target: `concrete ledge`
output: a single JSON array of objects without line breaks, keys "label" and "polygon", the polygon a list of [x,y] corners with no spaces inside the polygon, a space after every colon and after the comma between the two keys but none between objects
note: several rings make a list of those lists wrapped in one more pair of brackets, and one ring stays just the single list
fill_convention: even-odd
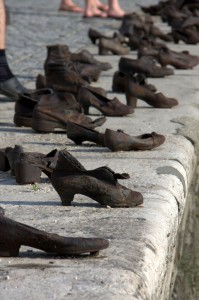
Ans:
[{"label": "concrete ledge", "polygon": [[[188,199],[198,194],[198,148],[199,138],[198,133],[199,123],[198,84],[199,66],[193,70],[183,71],[175,71],[176,76],[171,76],[164,79],[152,79],[148,81],[157,86],[161,92],[179,99],[179,106],[172,109],[153,109],[140,100],[139,106],[132,116],[124,118],[109,118],[100,130],[104,131],[106,127],[114,129],[121,129],[130,134],[135,135],[155,131],[166,135],[166,141],[162,146],[152,151],[125,152],[113,153],[107,149],[88,144],[76,147],[64,134],[38,134],[27,128],[16,128],[12,123],[14,103],[2,101],[1,106],[0,131],[1,147],[10,146],[20,144],[28,151],[37,151],[46,153],[55,148],[61,149],[65,147],[88,169],[106,165],[118,172],[124,171],[130,174],[130,179],[120,182],[128,187],[143,193],[144,199],[144,206],[131,209],[120,209],[102,208],[90,199],[77,194],[72,207],[63,207],[58,196],[44,175],[40,184],[23,186],[16,185],[15,180],[7,173],[0,173],[0,204],[6,211],[7,216],[35,227],[67,236],[102,237],[110,239],[110,248],[101,252],[100,257],[94,257],[66,259],[55,258],[39,251],[30,252],[30,248],[22,247],[20,258],[0,258],[0,295],[2,299],[104,299],[141,299],[152,300],[169,299],[173,286],[176,274],[176,267],[182,252],[183,236],[182,232],[186,222],[189,209]],[[15,69],[23,74],[22,69],[29,65],[27,72],[34,77],[41,70],[45,53],[44,45],[38,44],[33,54],[33,61],[37,63],[35,69],[29,59],[24,57],[21,64],[19,50],[16,55]],[[112,74],[117,68],[118,56],[107,56],[99,59],[111,62],[114,68],[108,72],[104,72],[98,84],[110,91],[111,87]],[[198,46],[177,45],[168,45],[175,49],[189,50],[193,53],[198,54]],[[48,43],[52,42],[54,36],[58,31],[59,20],[57,26]],[[97,54],[96,47],[88,45],[86,48]],[[16,15],[17,24],[21,29],[22,23]],[[123,95],[117,95],[124,103],[125,99]],[[18,29],[10,28],[10,37],[14,31]],[[136,57],[136,53],[131,53],[130,57]],[[110,93],[111,98],[116,94]]]}]

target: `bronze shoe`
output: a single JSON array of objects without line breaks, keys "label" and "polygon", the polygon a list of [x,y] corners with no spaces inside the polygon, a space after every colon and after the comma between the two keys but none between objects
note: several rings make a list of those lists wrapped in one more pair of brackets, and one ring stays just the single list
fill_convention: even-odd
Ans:
[{"label": "bronze shoe", "polygon": [[146,75],[146,77],[151,77],[156,78],[163,77],[174,74],[174,72],[171,68],[161,67],[160,67],[157,65],[155,63],[150,57],[146,57],[144,56],[139,59],[132,59],[124,57],[121,57],[119,63],[119,70],[125,73],[130,73],[128,72],[135,73],[142,73]]},{"label": "bronze shoe", "polygon": [[103,38],[101,38],[99,42],[99,55],[108,55],[110,53],[116,55],[125,55],[129,53],[129,49],[128,48],[123,46],[122,44],[117,41],[113,39],[112,40]]},{"label": "bronze shoe", "polygon": [[173,28],[172,33],[174,40],[174,42],[177,43],[182,40],[184,42],[187,44],[195,44],[199,43],[199,32],[194,29],[190,28],[185,28],[183,29],[174,29]]},{"label": "bronze shoe", "polygon": [[104,134],[101,133],[97,131],[81,125],[73,122],[68,121],[67,124],[66,133],[68,138],[72,140],[75,144],[80,145],[83,143],[81,142],[87,141],[95,143],[99,145],[104,146]]},{"label": "bronze shoe", "polygon": [[50,89],[48,89],[44,88],[44,89],[33,91],[35,92],[21,94],[15,104],[15,108],[14,121],[15,125],[18,126],[31,127],[32,123],[32,118],[33,110],[35,106],[39,100],[42,95],[51,94],[54,92]]},{"label": "bronze shoe", "polygon": [[[112,91],[115,92],[121,93],[125,93],[127,80],[127,75],[124,73],[120,71],[116,71],[114,74],[112,84]],[[144,74],[139,73],[137,74],[132,74],[131,78],[134,82],[144,86],[153,92],[154,92],[157,90],[155,86],[151,84],[147,83],[147,79]]]},{"label": "bronze shoe", "polygon": [[131,136],[127,134],[120,130],[116,131],[114,131],[110,129],[106,129],[104,136],[104,142],[106,147],[115,152],[118,151],[146,150],[150,150],[163,144],[165,140],[165,137],[154,132],[150,134],[145,134],[137,136]]},{"label": "bronze shoe", "polygon": [[102,113],[107,116],[121,116],[129,114],[131,114],[135,111],[130,107],[121,103],[116,97],[112,100],[109,99],[101,95],[100,94],[90,90],[89,88],[83,87],[79,90],[78,97],[78,101],[83,108],[86,115],[87,114],[89,113],[89,107],[94,107],[100,111]]},{"label": "bronze shoe", "polygon": [[12,149],[12,147],[8,147],[0,149],[0,171],[6,172],[10,170],[10,166],[7,155],[7,153],[6,155],[7,151],[11,151]]},{"label": "bronze shoe", "polygon": [[69,69],[64,65],[58,65],[54,64],[56,65],[49,65],[46,74],[46,83],[48,88],[52,88],[55,91],[72,93],[75,95],[77,94],[78,90],[81,86],[85,86],[88,85],[87,81],[83,80],[77,72]]},{"label": "bronze shoe", "polygon": [[132,75],[128,73],[127,77],[127,81],[125,93],[126,95],[127,105],[128,105],[134,108],[137,106],[137,98],[142,100],[149,104],[150,105],[156,108],[170,108],[179,104],[177,100],[173,98],[169,98],[165,96],[161,93],[155,93],[151,91],[145,87],[136,83],[131,79]]},{"label": "bronze shoe", "polygon": [[77,255],[89,253],[92,254],[98,254],[99,251],[105,249],[109,246],[108,240],[101,238],[96,238],[66,237],[40,230],[15,221],[6,217],[2,208],[1,207],[0,222],[0,257],[14,257],[18,256],[21,245],[38,249],[54,255]]},{"label": "bronze shoe", "polygon": [[159,62],[162,66],[171,65],[177,69],[191,69],[197,65],[199,64],[199,57],[194,55],[191,55],[187,52],[180,52],[172,51],[167,48],[162,48],[161,50],[160,48],[157,58]]},{"label": "bronze shoe", "polygon": [[73,62],[74,69],[81,77],[83,79],[89,83],[91,83],[93,80],[94,82],[98,81],[99,78],[101,73],[101,69],[100,67],[96,65],[83,63],[79,62]]},{"label": "bronze shoe", "polygon": [[100,126],[106,121],[105,117],[97,119],[94,121],[88,117],[83,114],[82,109],[80,105],[72,94],[66,93],[54,93],[53,94],[43,95],[40,100],[34,108],[33,112],[32,127],[35,131],[42,132],[53,132],[57,129],[62,129],[66,130],[67,122],[69,120],[89,127],[90,128],[94,128]]},{"label": "bronze shoe", "polygon": [[47,70],[48,66],[56,64],[58,65],[61,64],[61,65],[65,64],[69,69],[74,70],[74,68],[83,79],[88,80],[84,78],[84,72],[83,74],[81,73],[83,68],[88,68],[88,64],[90,68],[95,68],[95,70],[99,72],[103,70],[107,70],[113,67],[109,63],[105,63],[101,62],[94,58],[94,56],[87,50],[83,50],[77,53],[72,53],[67,45],[63,45],[57,44],[59,45],[55,45],[47,46],[47,57],[44,64],[45,73]]},{"label": "bronze shoe", "polygon": [[[36,88],[38,89],[40,89],[38,88],[43,89],[47,87],[46,81],[46,77],[44,75],[40,74],[39,73],[36,79]],[[100,87],[96,87],[89,85],[87,85],[87,89],[88,88],[93,91],[102,95],[106,97],[107,93],[104,89]]]},{"label": "bronze shoe", "polygon": [[58,152],[56,149],[50,152],[46,155],[42,153],[34,152],[25,152],[23,148],[16,144],[14,148],[10,147],[5,148],[5,150],[0,152],[0,164],[1,168],[3,159],[2,154],[4,154],[4,168],[2,171],[7,172],[5,171],[11,170],[11,175],[15,177],[17,183],[22,185],[27,184],[31,184],[40,182],[41,172],[45,173],[50,179],[50,175],[51,177],[52,169],[48,166],[52,163],[56,163]]},{"label": "bronze shoe", "polygon": [[36,89],[43,89],[47,87],[46,78],[44,75],[40,74],[38,74],[36,78],[36,82],[35,83]]},{"label": "bronze shoe", "polygon": [[107,36],[94,29],[90,28],[88,31],[88,37],[92,40],[90,41],[94,44],[102,38],[109,39],[116,39],[121,43],[126,43],[127,41],[127,40],[123,35],[118,32],[114,32],[112,37]]},{"label": "bronze shoe", "polygon": [[106,62],[101,62],[98,60],[94,58],[93,54],[92,54],[87,50],[83,50],[77,53],[71,53],[71,61],[74,62],[80,62],[86,64],[90,64],[96,66],[100,68],[100,70],[104,71],[108,70],[112,68],[111,64]]},{"label": "bronze shoe", "polygon": [[101,205],[115,207],[131,207],[139,205],[143,203],[143,197],[141,193],[133,191],[123,186],[118,183],[117,179],[125,179],[129,178],[129,174],[118,174],[113,171],[107,167],[102,167],[92,170],[86,170],[70,153],[65,150],[59,152],[57,163],[53,171],[51,178],[51,182],[53,186],[59,195],[61,199],[63,205],[70,205],[74,198],[75,194],[81,194],[87,196],[100,203]]},{"label": "bronze shoe", "polygon": [[149,35],[153,36],[154,37],[159,38],[167,42],[169,42],[173,41],[173,38],[171,34],[170,33],[168,34],[163,33],[159,28],[155,26],[151,26],[149,31]]}]

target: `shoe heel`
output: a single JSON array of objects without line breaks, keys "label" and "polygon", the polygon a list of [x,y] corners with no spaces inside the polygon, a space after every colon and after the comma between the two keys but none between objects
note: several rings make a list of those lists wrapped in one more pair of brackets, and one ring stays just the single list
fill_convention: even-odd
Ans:
[{"label": "shoe heel", "polygon": [[59,192],[60,199],[61,197],[62,205],[65,206],[70,206],[72,201],[73,201],[75,194],[64,192],[66,193],[60,194]]},{"label": "shoe heel", "polygon": [[54,131],[56,127],[54,123],[52,122],[41,120],[34,120],[33,118],[32,125],[32,129],[33,129],[38,132],[48,133],[53,132],[54,132]]},{"label": "shoe heel", "polygon": [[0,257],[14,257],[18,256],[20,247],[20,245],[7,245],[7,244],[5,245],[4,243],[0,243]]},{"label": "shoe heel", "polygon": [[90,37],[92,44],[96,44],[96,38],[95,37],[91,37],[90,35]]},{"label": "shoe heel", "polygon": [[120,88],[116,85],[113,84],[112,87],[112,92],[118,93],[122,93],[125,92],[121,89],[123,88]]},{"label": "shoe heel", "polygon": [[99,55],[108,55],[108,50],[101,47],[99,47]]},{"label": "shoe heel", "polygon": [[41,174],[41,170],[37,167],[33,165],[29,164],[20,164],[20,163],[15,166],[15,174],[16,182],[19,184],[28,184],[39,183],[40,181]]},{"label": "shoe heel", "polygon": [[127,105],[128,105],[133,108],[136,108],[137,106],[137,98],[133,96],[130,96],[126,94],[126,99]]},{"label": "shoe heel", "polygon": [[88,115],[89,115],[89,105],[85,105],[84,103],[83,109],[85,114]]},{"label": "shoe heel", "polygon": [[21,127],[31,127],[32,125],[32,118],[19,117],[15,116],[14,117],[14,122],[16,126]]}]

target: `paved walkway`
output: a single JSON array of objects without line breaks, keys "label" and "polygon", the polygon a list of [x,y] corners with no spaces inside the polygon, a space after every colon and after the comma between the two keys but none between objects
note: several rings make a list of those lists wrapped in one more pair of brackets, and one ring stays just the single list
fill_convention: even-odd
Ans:
[{"label": "paved walkway", "polygon": [[[154,109],[140,101],[134,115],[123,118],[109,118],[100,130],[104,131],[107,126],[115,130],[119,128],[132,135],[155,131],[166,135],[166,142],[160,147],[152,151],[140,152],[127,152],[113,153],[106,149],[88,144],[76,147],[64,134],[37,134],[29,128],[16,128],[13,123],[14,103],[3,98],[0,110],[0,127],[1,147],[20,144],[28,151],[36,151],[47,153],[55,148],[62,149],[66,147],[88,170],[106,164],[117,172],[128,172],[132,178],[121,183],[144,194],[144,206],[131,209],[109,209],[102,208],[89,198],[78,195],[72,207],[62,207],[58,196],[44,175],[40,184],[23,186],[15,185],[15,179],[6,173],[0,173],[0,205],[4,207],[8,216],[35,227],[67,236],[102,237],[110,239],[110,248],[102,252],[98,258],[62,259],[48,256],[38,251],[30,252],[30,248],[22,247],[20,258],[1,258],[0,263],[0,299],[7,299],[111,299],[163,299],[168,293],[178,230],[196,163],[196,156],[198,137],[193,134],[198,125],[199,117],[198,101],[199,95],[198,84],[199,66],[193,70],[183,71],[175,71],[175,75],[164,79],[154,79],[148,80],[157,86],[160,91],[179,100],[179,106],[172,109]],[[43,63],[46,56],[45,45],[58,43],[68,44],[73,51],[85,47],[97,55],[97,48],[91,45],[87,35],[88,28],[92,27],[108,33],[118,28],[121,22],[110,20],[84,20],[80,15],[57,12],[59,1],[30,0],[6,1],[11,11],[11,23],[7,31],[7,39],[8,57],[12,68],[26,86],[34,87],[35,76],[43,71]],[[113,69],[104,73],[96,85],[101,86],[110,92],[113,72],[117,69],[118,56],[97,57],[113,64]],[[171,49],[188,50],[194,54],[198,54],[198,46],[176,45],[170,44]],[[146,1],[124,1],[120,1],[127,11],[138,8],[135,3],[146,3]],[[181,132],[184,127],[178,123],[171,122],[172,119],[180,119],[189,126],[192,136],[187,139],[182,135],[191,135],[188,131]],[[165,24],[158,24],[164,30],[168,30]],[[130,57],[135,58],[137,53],[131,52]],[[125,102],[124,95],[119,95],[120,100]],[[195,148],[191,141],[195,140]],[[115,95],[110,93],[111,98]]]}]

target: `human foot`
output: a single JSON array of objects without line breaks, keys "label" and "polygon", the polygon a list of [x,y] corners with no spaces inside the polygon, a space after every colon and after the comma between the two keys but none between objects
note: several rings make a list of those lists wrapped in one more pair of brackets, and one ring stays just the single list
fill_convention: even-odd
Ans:
[{"label": "human foot", "polygon": [[109,18],[114,18],[118,19],[116,18],[120,19],[124,17],[125,13],[125,11],[119,7],[115,8],[111,8],[111,6],[107,12]]},{"label": "human foot", "polygon": [[108,7],[109,9],[108,5],[103,4],[101,1],[96,0],[96,5],[98,8],[99,9],[105,12],[108,11]]},{"label": "human foot", "polygon": [[68,1],[69,0],[63,1],[65,0],[61,1],[59,9],[61,11],[66,11],[70,12],[83,13],[84,9],[83,11],[83,8],[80,7],[71,1],[70,0]]},{"label": "human foot", "polygon": [[102,12],[102,10],[96,7],[94,8],[86,8],[84,15],[85,18],[91,18],[96,17],[103,18],[107,18],[107,14],[104,12]]}]

